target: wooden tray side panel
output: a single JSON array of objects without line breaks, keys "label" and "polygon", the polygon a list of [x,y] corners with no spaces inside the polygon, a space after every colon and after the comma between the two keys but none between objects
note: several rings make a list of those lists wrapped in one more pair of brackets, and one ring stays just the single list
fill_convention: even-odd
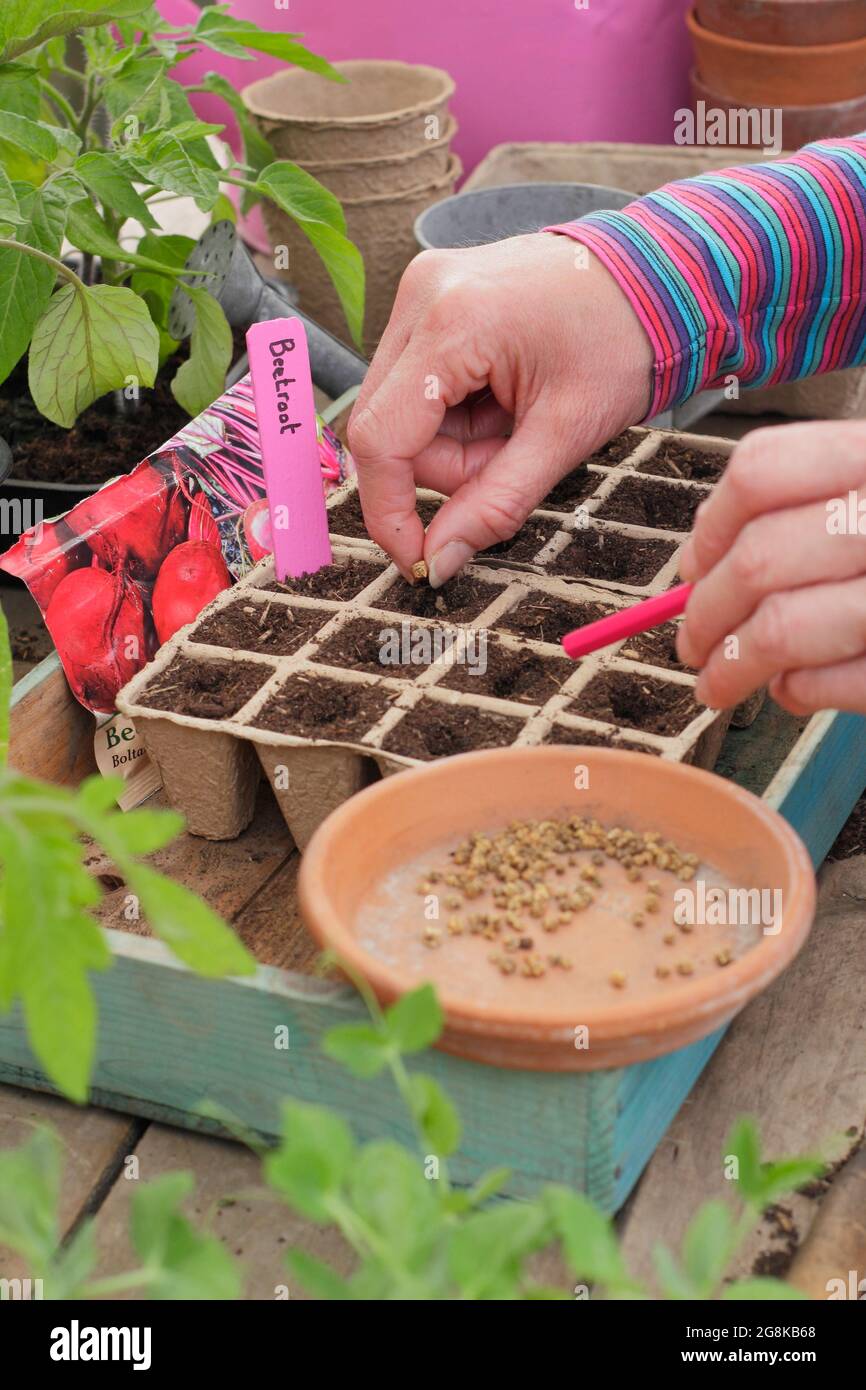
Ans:
[{"label": "wooden tray side panel", "polygon": [[[279,1102],[288,1097],[333,1106],[347,1119],[359,1139],[393,1137],[412,1147],[412,1127],[389,1077],[360,1082],[321,1053],[321,1038],[328,1027],[366,1017],[354,991],[263,967],[254,982],[204,981],[186,971],[157,963],[163,949],[155,942],[133,939],[136,956],[119,956],[113,969],[96,980],[100,1023],[98,1054],[93,1080],[95,1098],[111,1108],[173,1120],[195,1129],[220,1127],[201,1115],[203,1105],[237,1123],[272,1139],[279,1133]],[[419,1068],[435,1077],[447,1090],[462,1116],[463,1134],[459,1155],[448,1165],[458,1183],[470,1183],[491,1168],[504,1166],[512,1171],[505,1191],[526,1197],[547,1181],[561,1182],[584,1191],[612,1211],[616,1115],[621,1071],[559,1075],[479,1066],[436,1050],[422,1057]],[[29,1050],[20,1013],[0,1018],[0,1081],[49,1090]]]},{"label": "wooden tray side panel", "polygon": [[828,711],[813,720],[765,793],[767,799],[799,833],[809,849],[816,868],[821,864],[866,785],[866,718],[857,714]]},{"label": "wooden tray side panel", "polygon": [[95,772],[94,735],[96,726],[94,717],[74,699],[57,656],[54,652],[13,687],[10,716],[10,764],[22,774],[64,785],[76,785],[85,777]]}]

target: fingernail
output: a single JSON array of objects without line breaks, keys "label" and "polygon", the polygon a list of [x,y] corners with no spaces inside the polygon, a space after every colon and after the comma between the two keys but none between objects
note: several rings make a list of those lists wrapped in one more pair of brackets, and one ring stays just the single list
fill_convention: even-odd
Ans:
[{"label": "fingernail", "polygon": [[694,692],[694,697],[697,703],[703,705],[709,710],[715,710],[722,707],[713,703],[710,691],[710,680],[701,674],[696,684]]},{"label": "fingernail", "polygon": [[429,582],[432,588],[440,587],[461,570],[474,554],[474,549],[462,540],[453,540],[448,542],[436,552],[429,563]]}]

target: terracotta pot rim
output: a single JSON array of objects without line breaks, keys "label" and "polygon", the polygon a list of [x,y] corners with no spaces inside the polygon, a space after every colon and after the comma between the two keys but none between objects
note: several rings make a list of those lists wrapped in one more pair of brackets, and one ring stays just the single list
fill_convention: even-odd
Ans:
[{"label": "terracotta pot rim", "polygon": [[411,149],[392,154],[379,155],[368,158],[325,161],[296,160],[299,166],[318,177],[321,173],[333,173],[339,170],[350,169],[361,171],[393,165],[406,165],[419,158],[429,151],[436,150],[450,143],[459,130],[459,125],[455,117],[449,114],[447,127],[444,134],[434,141],[424,141]]},{"label": "terracotta pot rim", "polygon": [[858,52],[866,53],[866,37],[820,45],[786,45],[747,41],[711,30],[700,23],[694,8],[686,13],[686,23],[692,38],[703,44],[727,51],[732,58],[740,55],[755,58],[764,55],[768,60],[779,59],[787,63],[805,63],[809,58],[834,59],[843,59]]},{"label": "terracotta pot rim", "polygon": [[[853,111],[861,107],[866,119],[866,93],[860,96],[845,98],[838,101],[806,105],[782,104],[780,108],[784,117],[787,113],[793,117],[819,117],[824,111],[829,115],[835,113],[844,114],[848,110]],[[739,110],[744,104],[733,97],[727,96],[717,91],[704,79],[696,65],[690,69],[689,80],[693,96],[697,99],[708,101],[723,109],[731,108]],[[796,151],[796,147],[792,146],[772,158],[790,158]],[[719,146],[718,149],[729,149],[734,156],[739,149],[756,148],[743,146]],[[850,137],[833,136],[819,138],[851,138]]]},{"label": "terracotta pot rim", "polygon": [[353,128],[390,123],[428,112],[432,106],[439,105],[453,96],[456,85],[450,74],[443,69],[423,64],[410,64],[398,60],[348,59],[331,64],[338,72],[361,73],[366,70],[388,70],[430,75],[438,82],[441,91],[429,93],[406,106],[378,111],[374,113],[347,115],[332,114],[317,116],[275,110],[259,99],[264,93],[277,87],[294,86],[310,77],[306,70],[293,68],[283,69],[250,83],[241,90],[241,98],[248,110],[261,119],[274,121],[282,125],[297,124],[312,129],[343,126]]},{"label": "terracotta pot rim", "polygon": [[[816,895],[814,873],[808,852],[794,830],[759,797],[716,775],[686,764],[655,763],[670,793],[672,783],[690,781],[725,799],[729,812],[745,807],[763,823],[768,837],[782,853],[790,879],[785,907],[785,928],[776,935],[765,935],[741,957],[716,974],[664,990],[657,998],[634,1002],[620,999],[603,1006],[581,1007],[581,1020],[596,1041],[608,1044],[645,1036],[653,1042],[645,1055],[659,1055],[658,1040],[671,1033],[670,1050],[680,1045],[678,1038],[688,1026],[707,1021],[703,1035],[714,1030],[780,973],[801,947],[811,927]],[[367,979],[379,998],[387,1002],[419,984],[419,977],[388,966],[366,951],[330,903],[328,857],[333,838],[355,822],[363,824],[378,804],[398,797],[408,778],[447,783],[457,767],[481,777],[493,762],[545,761],[572,766],[578,748],[584,761],[615,768],[625,787],[630,769],[645,768],[646,755],[622,750],[570,745],[563,747],[509,748],[477,751],[447,758],[369,786],[331,813],[314,834],[304,853],[299,878],[299,899],[303,920],[319,944],[330,948]],[[509,1044],[524,1042],[555,1044],[574,1033],[575,1009],[559,1014],[540,1008],[534,1011],[497,1006],[479,1011],[470,1001],[439,993],[451,1048],[462,1037],[486,1036]],[[503,821],[520,814],[520,807],[503,806]],[[440,786],[437,793],[447,805],[448,793]],[[601,1057],[598,1065],[612,1065],[608,1057]]]},{"label": "terracotta pot rim", "polygon": [[846,42],[850,39],[866,36],[866,15],[859,0],[773,0],[760,0],[760,8],[756,8],[755,0],[696,0],[696,14],[699,22],[712,32],[759,43],[768,41],[762,36],[783,30],[785,47],[801,47],[816,43],[825,29],[830,33],[827,42]]}]

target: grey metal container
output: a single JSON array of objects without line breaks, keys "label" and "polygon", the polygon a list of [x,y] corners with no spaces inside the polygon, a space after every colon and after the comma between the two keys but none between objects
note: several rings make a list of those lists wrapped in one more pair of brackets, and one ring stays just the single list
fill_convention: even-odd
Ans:
[{"label": "grey metal container", "polygon": [[523,233],[537,231],[548,225],[575,220],[592,212],[608,209],[620,210],[634,200],[634,194],[600,185],[559,182],[514,184],[459,194],[443,200],[424,210],[415,221],[415,238],[423,249],[476,246]]}]

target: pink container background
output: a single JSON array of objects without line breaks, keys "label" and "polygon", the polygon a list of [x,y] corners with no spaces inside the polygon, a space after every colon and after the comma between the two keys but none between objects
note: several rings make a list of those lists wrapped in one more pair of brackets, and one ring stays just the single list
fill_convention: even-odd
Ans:
[{"label": "pink container background", "polygon": [[[306,45],[329,58],[382,58],[425,63],[447,69],[458,85],[452,105],[461,129],[454,143],[468,173],[493,145],[509,141],[540,140],[560,141],[597,140],[671,143],[676,109],[690,106],[688,79],[690,48],[683,18],[691,0],[588,0],[584,9],[578,0],[368,0],[363,5],[354,0],[289,0],[289,9],[275,9],[274,0],[234,0],[230,12],[267,28],[303,34]],[[238,89],[280,66],[268,56],[244,63],[212,54],[179,65],[178,80],[191,81],[210,68],[224,72]],[[191,0],[157,0],[160,11],[172,22],[187,22],[198,10]],[[195,98],[204,113],[217,108],[206,100]],[[258,220],[256,242],[263,236]]]}]

